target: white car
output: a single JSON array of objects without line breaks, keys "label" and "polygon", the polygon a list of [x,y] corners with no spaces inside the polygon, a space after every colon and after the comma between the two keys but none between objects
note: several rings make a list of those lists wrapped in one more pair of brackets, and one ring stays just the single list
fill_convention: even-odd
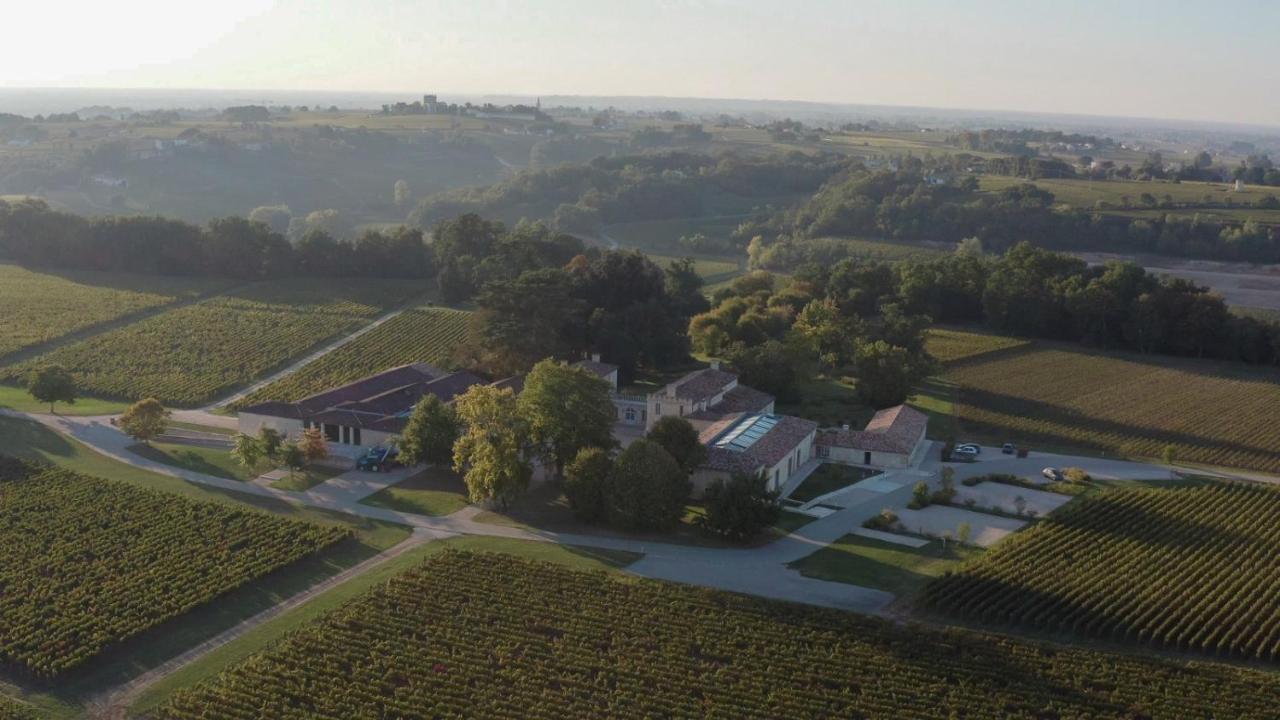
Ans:
[{"label": "white car", "polygon": [[979,452],[976,448],[969,446],[958,446],[952,452],[952,457],[956,459],[970,461],[976,460]]},{"label": "white car", "polygon": [[973,443],[965,443],[957,446],[957,450],[961,450],[972,451],[976,455],[981,454],[981,446],[977,444]]},{"label": "white car", "polygon": [[1058,481],[1062,479],[1062,474],[1058,469],[1050,467],[1042,469],[1042,475],[1047,479],[1054,481]]}]

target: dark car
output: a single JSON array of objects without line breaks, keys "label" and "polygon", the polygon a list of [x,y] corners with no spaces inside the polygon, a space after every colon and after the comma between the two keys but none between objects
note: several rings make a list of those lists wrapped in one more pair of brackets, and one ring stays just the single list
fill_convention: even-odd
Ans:
[{"label": "dark car", "polygon": [[1014,443],[1010,443],[1004,443],[1001,450],[1003,454],[1015,454],[1017,449]]},{"label": "dark car", "polygon": [[398,466],[398,451],[394,448],[373,447],[357,460],[357,469],[362,471],[377,472],[383,472]]}]

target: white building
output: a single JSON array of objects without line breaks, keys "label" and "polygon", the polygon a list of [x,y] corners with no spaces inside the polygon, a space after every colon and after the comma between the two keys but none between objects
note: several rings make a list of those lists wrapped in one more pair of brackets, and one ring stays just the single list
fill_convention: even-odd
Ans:
[{"label": "white building", "polygon": [[908,406],[900,405],[877,412],[863,431],[855,431],[848,428],[822,430],[817,433],[814,445],[816,457],[821,460],[856,465],[890,468],[903,468],[913,466],[927,445],[925,438],[929,416]]}]

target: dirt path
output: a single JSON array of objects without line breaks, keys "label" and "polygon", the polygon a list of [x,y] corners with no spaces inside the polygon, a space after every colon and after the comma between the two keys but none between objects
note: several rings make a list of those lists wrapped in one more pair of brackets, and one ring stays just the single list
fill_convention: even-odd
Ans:
[{"label": "dirt path", "polygon": [[237,625],[125,683],[105,692],[87,704],[89,717],[105,720],[125,720],[128,707],[145,690],[166,677],[212,652],[238,639],[259,626],[427,542],[449,536],[447,533],[416,528],[410,537],[393,547],[337,574]]}]

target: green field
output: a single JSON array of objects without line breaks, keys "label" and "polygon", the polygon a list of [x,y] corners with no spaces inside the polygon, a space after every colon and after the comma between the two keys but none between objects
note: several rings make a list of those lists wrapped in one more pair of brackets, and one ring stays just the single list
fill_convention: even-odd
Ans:
[{"label": "green field", "polygon": [[878,473],[878,471],[835,463],[823,463],[810,474],[790,495],[789,499],[804,503],[853,484]]},{"label": "green field", "polygon": [[170,405],[193,406],[208,401],[245,384],[330,339],[354,331],[381,312],[422,292],[421,283],[410,281],[345,279],[340,283],[317,283],[312,280],[285,280],[262,283],[170,311],[93,336],[0,371],[6,381],[23,379],[30,369],[46,363],[60,363],[76,375],[82,390],[88,394],[132,400],[150,396]]},{"label": "green field", "polygon": [[961,432],[971,439],[998,443],[1006,441],[1049,449],[1077,450],[1125,457],[1160,458],[1166,446],[1173,446],[1176,462],[1280,472],[1280,423],[1274,422],[1280,402],[1280,370],[1245,364],[1095,351],[1078,346],[1036,342],[1015,349],[972,358],[946,369],[941,379],[956,389],[955,415]]},{"label": "green field", "polygon": [[166,720],[260,718],[288,707],[288,717],[521,717],[706,717],[729,718],[839,717],[1059,719],[1229,717],[1241,720],[1272,718],[1280,679],[1272,674],[1220,665],[1184,663],[1048,646],[979,633],[900,627],[882,619],[650,581],[617,579],[499,555],[454,552],[440,554],[232,667],[214,680],[179,694],[152,715]]},{"label": "green field", "polygon": [[928,607],[975,622],[1003,625],[1238,659],[1280,661],[1280,586],[1275,582],[1280,554],[1280,489],[1258,484],[1208,484],[1176,488],[1115,490],[1090,496],[1066,507],[956,572],[929,585],[922,599]]},{"label": "green field", "polygon": [[823,580],[846,583],[885,590],[901,598],[913,598],[931,579],[953,570],[961,563],[982,553],[980,549],[951,543],[944,547],[941,542],[935,540],[920,548],[913,548],[854,535],[848,535],[789,566],[806,576]]},{"label": "green field", "polygon": [[[1222,183],[1145,181],[1131,180],[1043,179],[1031,181],[1024,178],[987,175],[979,177],[981,190],[996,191],[1030,182],[1054,194],[1056,202],[1087,210],[1093,209],[1099,200],[1123,208],[1127,196],[1130,210],[1141,211],[1140,196],[1145,192],[1161,200],[1168,194],[1175,203],[1197,205],[1213,204],[1205,211],[1228,213],[1234,218],[1236,213],[1270,214],[1278,211],[1260,211],[1239,206],[1252,205],[1260,199],[1269,195],[1280,197],[1280,188],[1260,186],[1245,186],[1244,190],[1236,192],[1231,185]],[[1228,201],[1237,206],[1233,209],[1220,207]],[[1169,210],[1155,210],[1146,212],[1165,213]],[[1188,209],[1180,209],[1174,212],[1186,213]]]},{"label": "green field", "polygon": [[362,504],[408,513],[431,516],[443,516],[451,514],[468,505],[467,490],[461,478],[451,470],[434,466],[424,469],[421,473],[360,500]]},{"label": "green field", "polygon": [[940,328],[932,328],[927,331],[926,350],[941,363],[948,364],[1005,350],[1026,346],[1030,342],[1022,339],[975,331]]},{"label": "green field", "polygon": [[236,409],[271,400],[292,401],[404,364],[423,362],[448,367],[454,349],[466,339],[471,314],[466,311],[428,307],[409,310],[289,375],[246,396],[233,405]]},{"label": "green field", "polygon": [[246,468],[238,463],[226,449],[154,441],[149,444],[138,444],[129,449],[134,453],[145,458],[183,469],[223,478],[244,481],[251,480],[260,474],[255,470]]},{"label": "green field", "polygon": [[119,643],[214,599],[233,589],[335,543],[348,535],[339,529],[284,520],[214,504],[201,504],[59,469],[42,470],[10,461],[0,471],[4,503],[0,511],[0,546],[7,561],[0,568],[0,617],[0,668],[45,682],[82,666]]},{"label": "green field", "polygon": [[227,285],[227,281],[193,278],[179,278],[84,272],[49,273],[32,271],[18,266],[0,264],[0,307],[5,309],[0,315],[0,358],[16,351],[133,314],[165,305],[179,300],[192,298]]},{"label": "green field", "polygon": [[[741,273],[741,267],[737,261],[729,259],[716,259],[701,257],[694,257],[694,269],[704,282],[709,284],[718,282],[735,277]],[[673,262],[688,256],[681,256],[677,254],[667,255],[646,253],[647,257],[660,267],[666,269]]]}]

